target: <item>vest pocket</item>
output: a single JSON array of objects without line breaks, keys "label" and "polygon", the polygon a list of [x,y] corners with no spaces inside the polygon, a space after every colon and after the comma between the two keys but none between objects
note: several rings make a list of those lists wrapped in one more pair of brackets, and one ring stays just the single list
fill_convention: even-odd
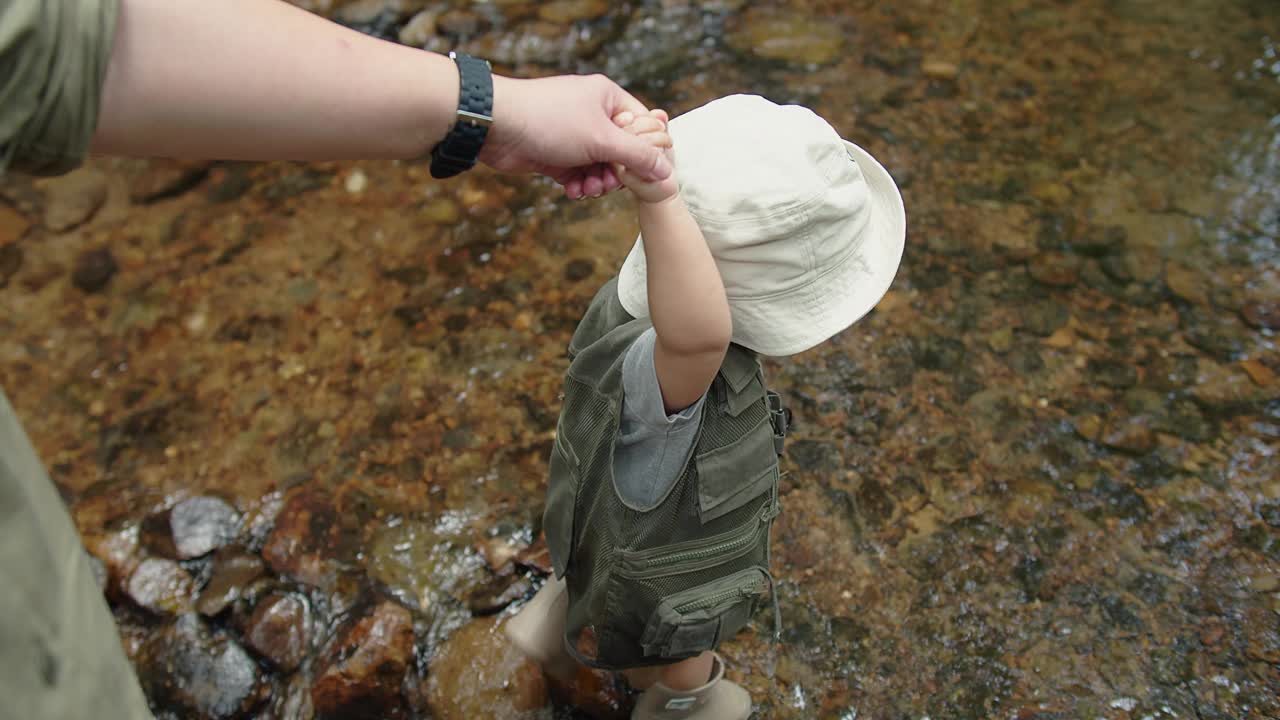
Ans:
[{"label": "vest pocket", "polygon": [[[743,506],[771,490],[778,477],[778,460],[769,418],[766,414],[754,427],[734,442],[696,456],[700,519],[705,524]],[[751,473],[744,476],[744,469]]]},{"label": "vest pocket", "polygon": [[717,647],[721,640],[732,636],[750,620],[767,585],[767,576],[761,568],[751,567],[723,578],[676,593],[661,599],[648,622],[641,638],[641,644],[646,655],[672,658],[687,657]]},{"label": "vest pocket", "polygon": [[561,439],[557,438],[554,443],[549,465],[548,486],[543,521],[544,530],[555,576],[561,579],[568,568],[574,543],[574,517],[576,505],[577,477],[577,467],[570,452]]}]

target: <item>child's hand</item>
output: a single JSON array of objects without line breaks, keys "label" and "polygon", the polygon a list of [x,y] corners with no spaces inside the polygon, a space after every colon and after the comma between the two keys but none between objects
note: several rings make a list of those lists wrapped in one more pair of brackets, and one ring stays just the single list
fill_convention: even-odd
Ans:
[{"label": "child's hand", "polygon": [[[651,142],[655,146],[661,148],[668,161],[674,163],[671,138],[667,132],[668,114],[661,110],[652,110],[648,114],[635,116],[628,112],[621,113],[614,118],[615,123],[631,133]],[[632,174],[620,165],[615,165],[614,170],[622,184],[632,191],[639,202],[658,203],[675,196],[679,190],[674,174],[663,180],[652,182],[644,180]]]}]

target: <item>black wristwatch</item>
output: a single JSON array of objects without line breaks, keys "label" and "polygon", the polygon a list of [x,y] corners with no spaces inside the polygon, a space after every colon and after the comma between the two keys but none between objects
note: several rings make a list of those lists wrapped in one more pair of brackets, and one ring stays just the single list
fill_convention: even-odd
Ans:
[{"label": "black wristwatch", "polygon": [[455,123],[443,139],[431,151],[430,173],[436,178],[448,178],[461,173],[475,166],[492,122],[493,96],[493,84],[491,68],[487,61],[461,53],[450,52],[449,56],[458,66],[460,77],[460,94]]}]

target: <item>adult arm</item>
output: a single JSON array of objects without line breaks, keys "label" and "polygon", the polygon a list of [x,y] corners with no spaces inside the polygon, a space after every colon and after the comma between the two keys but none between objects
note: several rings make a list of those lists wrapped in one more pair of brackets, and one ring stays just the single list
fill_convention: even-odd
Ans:
[{"label": "adult arm", "polygon": [[[448,58],[368,37],[277,0],[120,0],[121,10],[94,149],[117,154],[187,156],[254,159],[419,158],[442,139],[454,120],[459,84],[457,70]],[[566,76],[536,80],[494,78],[494,123],[480,160],[502,171],[545,173],[564,185],[571,196],[596,195],[619,185],[608,163],[621,163],[646,178],[663,178],[672,171],[656,149],[616,127],[610,120],[619,110],[644,111],[640,102],[602,76]]]},{"label": "adult arm", "polygon": [[[458,71],[447,58],[368,37],[277,0],[77,0],[9,0],[43,17],[28,27],[50,37],[57,54],[78,52],[76,44],[91,45],[105,70],[100,101],[56,103],[56,72],[40,76],[36,67],[23,81],[33,94],[54,98],[45,114],[94,118],[93,150],[112,154],[257,160],[278,159],[419,158],[438,142],[452,124],[458,100]],[[641,110],[639,102],[606,78],[574,76],[527,81],[495,76],[494,124],[480,160],[505,172],[542,172],[562,183],[571,196],[600,193],[618,185],[606,162],[619,162],[648,177],[665,177],[670,171],[657,150],[615,127],[609,118],[620,109]],[[50,33],[51,17],[96,7],[105,18],[97,32]],[[111,39],[100,36],[113,27]]]}]

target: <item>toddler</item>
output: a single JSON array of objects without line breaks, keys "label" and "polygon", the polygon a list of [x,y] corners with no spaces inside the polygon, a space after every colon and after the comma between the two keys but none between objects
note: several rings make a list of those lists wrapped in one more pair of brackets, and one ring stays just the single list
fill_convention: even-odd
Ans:
[{"label": "toddler", "polygon": [[774,590],[769,565],[769,528],[778,513],[778,457],[789,416],[765,385],[757,354],[781,358],[813,347],[862,318],[886,292],[898,267],[905,239],[905,212],[890,175],[864,150],[841,139],[831,126],[805,107],[779,106],[758,96],[736,95],[717,100],[670,121],[662,111],[616,120],[670,153],[677,171],[668,180],[648,183],[617,167],[618,176],[635,197],[641,233],[617,277],[601,287],[572,338],[562,411],[552,454],[544,527],[556,574],[505,628],[515,645],[554,672],[568,672],[575,662],[624,672],[640,694],[632,719],[745,720],[753,707],[747,691],[726,679],[716,648],[745,625]]}]

